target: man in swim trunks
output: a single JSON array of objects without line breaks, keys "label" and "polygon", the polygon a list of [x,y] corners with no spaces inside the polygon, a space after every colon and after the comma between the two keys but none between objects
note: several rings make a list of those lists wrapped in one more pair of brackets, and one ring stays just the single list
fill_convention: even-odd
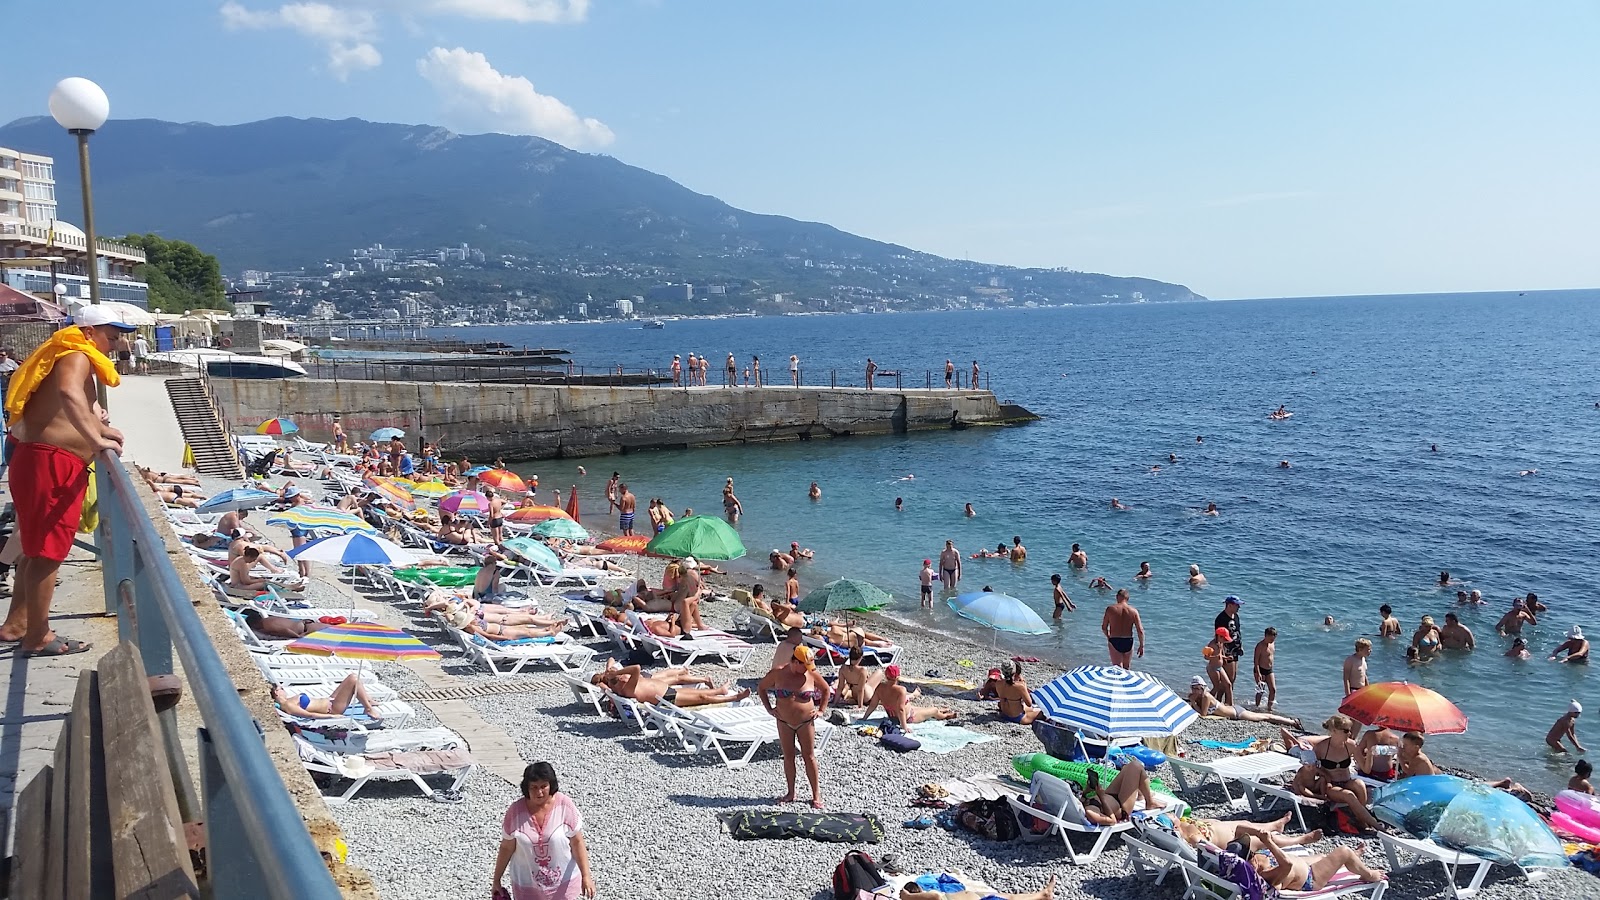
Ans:
[{"label": "man in swim trunks", "polygon": [[1274,627],[1267,627],[1264,632],[1264,638],[1254,647],[1253,660],[1254,678],[1257,685],[1255,704],[1259,708],[1265,695],[1267,712],[1271,712],[1275,704],[1276,688],[1274,669],[1275,663],[1275,643],[1277,631]]},{"label": "man in swim trunks", "polygon": [[1372,645],[1368,638],[1359,638],[1355,643],[1353,653],[1343,662],[1343,690],[1346,697],[1368,685],[1367,660],[1371,653]]},{"label": "man in swim trunks", "polygon": [[1570,740],[1577,752],[1585,753],[1586,749],[1579,743],[1576,734],[1576,723],[1582,712],[1582,705],[1575,699],[1569,703],[1568,710],[1553,724],[1546,737],[1547,745],[1556,753],[1567,753],[1562,740]]},{"label": "man in swim trunks", "polygon": [[618,485],[621,493],[618,501],[619,519],[619,529],[623,536],[632,536],[634,532],[633,527],[636,508],[636,498],[624,482]]},{"label": "man in swim trunks", "polygon": [[499,545],[502,541],[502,531],[504,524],[504,498],[492,487],[486,487],[485,491],[489,500],[488,518],[489,538],[490,543]]},{"label": "man in swim trunks", "polygon": [[1384,603],[1379,610],[1381,618],[1379,637],[1399,637],[1403,634],[1400,622],[1393,614],[1392,606]]},{"label": "man in swim trunks", "polygon": [[1130,604],[1127,590],[1117,590],[1114,603],[1106,608],[1102,622],[1102,630],[1107,639],[1111,664],[1131,670],[1136,634],[1137,638],[1137,656],[1142,658],[1144,651],[1144,632],[1138,611]]},{"label": "man in swim trunks", "polygon": [[1075,611],[1076,607],[1062,586],[1061,574],[1056,573],[1051,576],[1052,589],[1054,609],[1052,617],[1057,620],[1061,618],[1064,611]]},{"label": "man in swim trunks", "polygon": [[622,697],[652,704],[664,701],[683,707],[689,707],[733,702],[747,698],[751,694],[748,689],[734,689],[730,686],[718,688],[710,679],[690,674],[687,668],[664,669],[647,674],[637,665],[622,667],[612,658],[605,670],[592,676],[590,680],[592,684],[601,685]]},{"label": "man in swim trunks", "polygon": [[924,559],[922,568],[919,575],[921,606],[930,609],[933,605],[933,593],[932,586],[935,573],[930,559]]},{"label": "man in swim trunks", "polygon": [[957,590],[962,571],[962,560],[961,553],[954,547],[953,540],[947,540],[945,546],[940,555],[940,570],[942,586],[945,591],[953,591]]},{"label": "man in swim trunks", "polygon": [[1460,623],[1459,618],[1453,611],[1445,614],[1445,624],[1440,633],[1441,646],[1445,649],[1468,650],[1475,650],[1475,639],[1470,629]]},{"label": "man in swim trunks", "polygon": [[56,656],[88,650],[90,645],[54,634],[48,625],[58,570],[73,546],[89,476],[88,463],[104,449],[121,454],[123,437],[96,402],[96,376],[108,388],[121,382],[108,353],[125,344],[127,334],[136,330],[102,305],[91,305],[76,315],[73,324],[57,331],[13,373],[5,405],[5,414],[17,444],[10,457],[9,476],[22,555],[16,566],[11,606],[0,630],[0,641],[18,643],[18,656]]},{"label": "man in swim trunks", "polygon": [[[1574,624],[1568,631],[1565,641],[1554,649],[1549,658],[1551,660],[1558,660],[1565,663],[1587,663],[1589,659],[1589,642],[1584,636],[1580,626]],[[1568,655],[1562,657],[1563,652]]]},{"label": "man in swim trunks", "polygon": [[1524,625],[1538,625],[1537,620],[1527,608],[1524,598],[1518,598],[1513,601],[1512,608],[1497,622],[1496,629],[1502,636],[1511,636],[1520,635]]},{"label": "man in swim trunks", "polygon": [[952,360],[947,359],[945,365],[945,383],[947,388],[953,387],[953,380],[955,371],[955,367]]}]

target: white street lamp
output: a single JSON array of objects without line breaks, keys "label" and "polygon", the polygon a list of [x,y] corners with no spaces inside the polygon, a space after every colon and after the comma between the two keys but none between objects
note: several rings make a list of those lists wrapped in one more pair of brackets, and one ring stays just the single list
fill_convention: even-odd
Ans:
[{"label": "white street lamp", "polygon": [[[88,141],[88,136],[105,124],[110,112],[109,98],[95,82],[79,77],[69,77],[58,82],[50,94],[48,105],[53,118],[64,128],[77,137],[89,283],[91,304],[98,304],[100,300],[97,239],[94,224]],[[99,399],[102,409],[106,408],[105,387],[99,385]]]}]

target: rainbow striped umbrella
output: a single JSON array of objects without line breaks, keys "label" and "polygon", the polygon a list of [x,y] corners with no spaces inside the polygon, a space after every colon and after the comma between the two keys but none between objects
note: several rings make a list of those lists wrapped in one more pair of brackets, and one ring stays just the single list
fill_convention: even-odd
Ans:
[{"label": "rainbow striped umbrella", "polygon": [[508,521],[524,524],[534,524],[555,518],[570,518],[566,512],[556,506],[537,506],[520,507],[508,513],[506,517]]},{"label": "rainbow striped umbrella", "polygon": [[387,661],[421,658],[439,658],[440,654],[405,631],[376,623],[349,623],[322,628],[285,646],[288,652],[362,660]]},{"label": "rainbow striped umbrella", "polygon": [[288,526],[308,530],[319,530],[376,534],[377,530],[358,517],[334,508],[314,505],[294,507],[271,515],[264,520],[270,525]]},{"label": "rainbow striped umbrella", "polygon": [[446,495],[438,501],[438,508],[443,512],[462,515],[483,515],[487,513],[489,508],[489,500],[484,494],[474,491],[457,491]]},{"label": "rainbow striped umbrella", "polygon": [[291,420],[284,418],[273,418],[259,424],[255,433],[266,435],[286,435],[293,434],[299,431],[298,426]]},{"label": "rainbow striped umbrella", "polygon": [[369,475],[365,480],[366,485],[388,501],[409,511],[414,511],[416,507],[416,501],[408,490],[393,480],[382,476],[373,476]]},{"label": "rainbow striped umbrella", "polygon": [[524,494],[528,489],[526,482],[519,476],[505,469],[488,469],[477,476],[481,484],[487,485],[500,490]]}]

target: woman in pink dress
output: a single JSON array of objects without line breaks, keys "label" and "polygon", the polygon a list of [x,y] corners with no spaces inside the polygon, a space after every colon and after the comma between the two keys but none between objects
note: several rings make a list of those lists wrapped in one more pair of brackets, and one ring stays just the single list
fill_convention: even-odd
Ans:
[{"label": "woman in pink dress", "polygon": [[580,896],[592,898],[597,894],[590,868],[581,815],[569,797],[560,793],[556,773],[548,762],[538,762],[526,767],[521,783],[522,798],[509,807],[503,821],[503,836],[496,861],[493,883],[496,900],[508,896],[501,885],[509,870],[511,900],[575,900]]}]

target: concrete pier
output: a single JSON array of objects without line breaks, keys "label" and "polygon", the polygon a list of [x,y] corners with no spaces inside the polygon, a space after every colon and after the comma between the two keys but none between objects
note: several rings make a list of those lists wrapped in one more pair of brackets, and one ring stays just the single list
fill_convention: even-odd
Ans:
[{"label": "concrete pier", "polygon": [[309,379],[257,380],[212,378],[212,390],[236,431],[276,416],[291,416],[311,440],[327,439],[336,413],[353,441],[385,425],[400,427],[411,437],[445,438],[448,448],[472,457],[518,460],[599,455],[639,450],[898,433],[1020,423],[1037,418],[1020,407],[1000,404],[990,391],[792,387],[730,388],[718,387],[676,388],[341,381]]}]

